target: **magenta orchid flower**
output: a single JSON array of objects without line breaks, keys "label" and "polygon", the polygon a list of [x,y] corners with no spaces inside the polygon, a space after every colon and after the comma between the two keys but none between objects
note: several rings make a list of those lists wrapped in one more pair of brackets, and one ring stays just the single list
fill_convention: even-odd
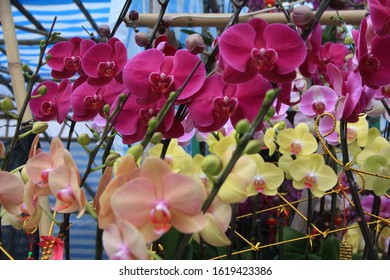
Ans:
[{"label": "magenta orchid flower", "polygon": [[[128,61],[123,70],[123,77],[124,83],[131,94],[137,97],[140,103],[149,104],[157,101],[162,98],[166,99],[172,91],[179,89],[192,71],[197,63],[199,63],[199,57],[190,53],[186,50],[179,50],[172,56],[165,56],[161,51],[154,49],[150,49],[138,54]],[[184,103],[194,95],[203,85],[206,75],[205,66],[201,63],[177,100],[178,103]]]},{"label": "magenta orchid flower", "polygon": [[318,116],[325,112],[333,112],[338,98],[337,94],[329,87],[314,85],[302,94],[300,103],[298,105],[301,112],[310,117]]},{"label": "magenta orchid flower", "polygon": [[359,71],[363,81],[363,83],[370,87],[374,88],[390,84],[390,77],[388,74],[390,71],[390,53],[388,50],[390,47],[390,36],[378,36],[373,33],[370,19],[369,17],[363,19],[361,23],[361,27],[360,31],[353,31],[357,49],[353,61],[353,67]]},{"label": "magenta orchid flower", "polygon": [[167,56],[172,56],[176,53],[177,49],[173,46],[168,43],[168,36],[164,35],[159,35],[161,36],[157,37],[154,43],[154,48],[159,50]]},{"label": "magenta orchid flower", "polygon": [[157,239],[173,227],[179,231],[185,233],[192,233],[200,231],[204,225],[204,218],[201,208],[203,202],[206,196],[204,188],[197,183],[193,178],[184,175],[172,173],[166,163],[158,157],[147,157],[141,167],[138,177],[128,182],[119,188],[112,194],[111,200],[111,204],[114,214],[118,221],[123,220],[129,222],[139,229],[147,242],[151,242]]},{"label": "magenta orchid flower", "polygon": [[22,212],[20,207],[23,201],[24,185],[23,181],[20,178],[5,171],[0,171],[0,203],[4,208],[7,212],[13,215],[17,215]]},{"label": "magenta orchid flower", "polygon": [[286,25],[278,24],[269,24],[261,19],[256,18],[246,23],[236,24],[225,31],[221,36],[219,40],[220,54],[228,65],[235,70],[244,74],[242,81],[250,79],[259,73],[271,82],[283,82],[287,80],[291,80],[295,78],[295,69],[302,64],[306,56],[306,48],[304,42],[299,34]]},{"label": "magenta orchid flower", "polygon": [[123,84],[119,83],[114,79],[107,84],[102,86],[93,86],[86,82],[78,86],[73,92],[71,99],[72,109],[73,111],[72,120],[77,121],[84,121],[93,119],[97,115],[99,114],[104,117],[103,110],[104,105],[108,104],[111,106],[115,100],[121,93],[125,91],[125,88]]},{"label": "magenta orchid flower", "polygon": [[189,115],[194,122],[197,129],[202,132],[209,132],[219,130],[226,122],[230,118],[234,126],[242,119],[246,118],[251,122],[255,117],[261,105],[267,91],[272,88],[271,84],[261,76],[257,75],[249,81],[241,84],[229,84],[224,82],[221,75],[215,75],[206,80],[202,88],[192,100],[189,104]]},{"label": "magenta orchid flower", "polygon": [[100,43],[95,45],[89,49],[85,54],[82,60],[82,67],[85,73],[88,77],[88,83],[92,85],[102,86],[110,82],[114,78],[118,81],[122,81],[122,77],[121,75],[123,68],[127,61],[127,50],[125,46],[119,39],[115,38],[111,38],[107,43]]},{"label": "magenta orchid flower", "polygon": [[368,0],[369,5],[370,9],[370,16],[372,21],[373,27],[377,34],[382,36],[389,35],[390,35],[390,1],[388,0]]},{"label": "magenta orchid flower", "polygon": [[[148,128],[149,121],[154,117],[156,117],[165,103],[163,98],[156,103],[141,105],[137,102],[137,98],[133,95],[130,95],[118,116],[116,119],[114,126],[117,131],[122,134],[123,138],[122,139],[124,144],[131,144],[141,140],[144,136]],[[163,136],[169,138],[176,138],[182,136],[184,133],[184,129],[180,122],[174,117],[174,108],[171,108],[159,127],[158,127],[157,131],[163,133]],[[114,110],[118,102],[118,98],[113,104],[111,110]]]},{"label": "magenta orchid flower", "polygon": [[87,50],[95,44],[95,42],[91,40],[87,39],[82,39],[77,37],[73,37],[68,41],[64,41],[56,43],[48,52],[49,58],[47,64],[52,69],[51,74],[53,78],[62,79],[69,78],[73,76],[77,73],[83,75],[84,73],[81,67],[81,62],[84,55]]},{"label": "magenta orchid flower", "polygon": [[[30,107],[31,111],[37,121],[49,121],[55,119],[61,124],[66,117],[70,109],[70,98],[72,90],[72,85],[68,79],[63,79],[59,85],[52,81],[45,81],[41,83],[35,88],[31,94],[31,98],[29,102]],[[39,90],[42,86],[47,87],[47,91],[44,95],[40,95]]]}]

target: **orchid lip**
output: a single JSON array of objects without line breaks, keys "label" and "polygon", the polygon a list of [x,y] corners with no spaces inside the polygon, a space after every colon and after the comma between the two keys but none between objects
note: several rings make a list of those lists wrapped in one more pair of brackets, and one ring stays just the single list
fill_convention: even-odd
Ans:
[{"label": "orchid lip", "polygon": [[259,49],[253,48],[251,52],[251,56],[257,70],[262,71],[268,71],[272,70],[275,66],[278,59],[278,54],[275,49],[269,48],[267,49],[263,48]]}]

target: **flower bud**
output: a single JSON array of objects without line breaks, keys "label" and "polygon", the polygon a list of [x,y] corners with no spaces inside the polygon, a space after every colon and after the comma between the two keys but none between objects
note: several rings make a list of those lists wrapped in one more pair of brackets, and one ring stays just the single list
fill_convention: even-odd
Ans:
[{"label": "flower bud", "polygon": [[168,17],[169,16],[165,16],[163,18],[162,17],[161,26],[165,28],[169,28],[172,24],[172,18]]},{"label": "flower bud", "polygon": [[274,107],[270,107],[265,116],[265,120],[267,120],[274,116],[275,112],[275,108]]},{"label": "flower bud", "polygon": [[5,97],[1,102],[0,105],[2,110],[5,111],[10,111],[16,108],[15,107],[15,106],[13,102],[9,97]]},{"label": "flower bud", "polygon": [[250,127],[250,123],[249,123],[248,119],[243,119],[241,120],[236,124],[235,129],[237,132],[237,133],[241,135],[244,134],[249,131]]},{"label": "flower bud", "polygon": [[152,117],[149,121],[148,124],[148,129],[155,129],[157,126],[158,122],[156,117]]},{"label": "flower bud", "polygon": [[138,160],[141,156],[144,150],[143,146],[140,144],[136,144],[132,146],[127,150],[127,154],[132,154],[134,156],[135,160]]},{"label": "flower bud", "polygon": [[349,0],[331,0],[329,4],[329,8],[330,7],[335,10],[339,10],[343,9],[345,5],[349,2],[351,1]]},{"label": "flower bud", "polygon": [[[46,60],[47,61],[51,60],[52,56],[52,54],[50,53],[48,54],[47,54],[45,58]],[[26,72],[28,72],[27,70]]]},{"label": "flower bud", "polygon": [[108,38],[109,37],[111,32],[110,28],[107,24],[103,24],[99,26],[98,33],[101,37],[106,38]]},{"label": "flower bud", "polygon": [[300,6],[296,8],[294,8],[291,14],[291,17],[294,24],[298,27],[304,29],[308,27],[314,20],[315,15],[314,14],[312,10],[307,6],[303,5]]},{"label": "flower bud", "polygon": [[1,140],[0,143],[0,157],[3,157],[5,154],[5,146],[3,142]]},{"label": "flower bud", "polygon": [[140,47],[144,47],[148,45],[149,43],[149,41],[146,33],[144,32],[137,32],[135,35],[135,40],[136,44]]},{"label": "flower bud", "polygon": [[[22,71],[28,73],[31,71],[31,70],[28,64],[24,63],[22,65]],[[47,58],[46,56],[46,60],[49,60]],[[50,55],[52,54],[48,54],[48,56]]]},{"label": "flower bud", "polygon": [[244,150],[244,153],[249,154],[255,154],[260,152],[263,146],[262,142],[254,139],[249,141]]},{"label": "flower bud", "polygon": [[154,133],[150,142],[153,144],[156,144],[154,145],[161,143],[161,141],[163,137],[162,133],[161,132],[157,132],[155,133]]},{"label": "flower bud", "polygon": [[26,170],[26,166],[24,166],[21,171],[20,173],[22,181],[25,183],[27,183],[29,181],[29,177]]},{"label": "flower bud", "polygon": [[352,37],[348,36],[344,39],[344,44],[347,45],[353,45],[354,43],[354,41]]},{"label": "flower bud", "polygon": [[280,89],[271,89],[267,91],[264,99],[263,104],[266,103],[271,102],[276,95],[280,92]]},{"label": "flower bud", "polygon": [[113,166],[116,160],[122,156],[119,153],[115,152],[111,152],[106,159],[105,164],[108,166]]},{"label": "flower bud", "polygon": [[110,105],[109,104],[105,104],[103,107],[103,112],[107,115],[109,115],[110,111]]},{"label": "flower bud", "polygon": [[133,21],[137,21],[139,18],[139,13],[135,10],[131,10],[129,14],[129,20],[135,22]]},{"label": "flower bud", "polygon": [[46,122],[42,122],[38,121],[39,122],[34,122],[32,129],[32,133],[35,134],[39,134],[45,132],[48,127],[48,124]]},{"label": "flower bud", "polygon": [[85,146],[89,145],[91,141],[91,140],[88,134],[86,133],[82,133],[78,136],[77,140],[80,145]]},{"label": "flower bud", "polygon": [[202,36],[196,33],[195,33],[187,36],[185,43],[186,47],[190,53],[195,54],[195,55],[198,54],[203,53],[203,52],[205,48],[205,44]]},{"label": "flower bud", "polygon": [[212,176],[217,175],[221,172],[223,166],[221,161],[216,155],[210,154],[206,156],[205,156],[202,161],[201,164],[201,168],[205,174],[210,175]]},{"label": "flower bud", "polygon": [[37,93],[38,91],[39,96],[42,96],[46,94],[48,90],[48,88],[44,85],[43,85],[39,87]]}]

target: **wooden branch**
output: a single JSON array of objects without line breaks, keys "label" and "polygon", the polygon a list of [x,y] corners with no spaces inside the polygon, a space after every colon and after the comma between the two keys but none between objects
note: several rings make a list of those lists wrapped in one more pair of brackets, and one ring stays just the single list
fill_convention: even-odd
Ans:
[{"label": "wooden branch", "polygon": [[[0,16],[2,20],[2,26],[5,46],[6,48],[8,64],[8,68],[10,73],[12,84],[13,92],[17,106],[18,111],[20,110],[23,104],[27,94],[25,82],[21,67],[18,44],[15,31],[14,24],[10,2],[1,0],[0,3]],[[23,122],[28,121],[32,119],[32,113],[27,109],[23,117]]]},{"label": "wooden branch", "polygon": [[[231,13],[219,14],[165,14],[172,19],[172,27],[225,27],[232,15]],[[320,19],[320,23],[323,25],[334,25],[337,23],[330,18],[339,16],[343,17],[347,24],[354,25],[359,25],[361,21],[365,16],[367,12],[366,10],[344,10],[338,11],[338,15],[335,11],[326,11]],[[265,20],[269,23],[287,23],[287,21],[284,14],[278,12],[266,13],[260,11],[251,13],[244,14],[239,17],[239,22],[246,22],[253,18],[261,18]],[[140,14],[136,25],[139,27],[153,27],[157,19],[158,14]],[[126,25],[131,27],[132,25],[127,15],[125,21]]]},{"label": "wooden branch", "polygon": [[83,4],[82,1],[78,0],[73,0],[74,3],[78,6],[80,10],[84,15],[86,18],[90,23],[93,28],[96,32],[97,35],[99,35],[99,28],[94,20],[88,11]]},{"label": "wooden branch", "polygon": [[37,29],[42,30],[47,32],[47,31],[39,21],[21,4],[20,4],[18,0],[11,0],[12,5],[14,6],[28,19]]}]

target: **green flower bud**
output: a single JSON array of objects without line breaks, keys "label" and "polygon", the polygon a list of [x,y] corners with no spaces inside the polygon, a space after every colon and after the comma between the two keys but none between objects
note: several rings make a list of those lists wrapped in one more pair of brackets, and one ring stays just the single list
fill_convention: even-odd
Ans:
[{"label": "green flower bud", "polygon": [[221,161],[216,155],[210,154],[206,156],[205,156],[202,161],[201,164],[201,168],[205,174],[213,176],[218,175],[221,171],[223,166]]},{"label": "green flower bud", "polygon": [[275,108],[274,107],[270,107],[268,111],[267,112],[266,117],[265,115],[265,120],[266,120],[270,119],[273,115],[274,117],[275,112]]},{"label": "green flower bud", "polygon": [[263,104],[265,103],[269,103],[273,100],[274,96],[276,96],[280,91],[280,89],[271,89],[267,91],[264,99]]},{"label": "green flower bud", "polygon": [[15,107],[15,106],[13,102],[9,97],[5,97],[1,102],[0,105],[2,110],[5,111],[10,111],[16,108]]},{"label": "green flower bud", "polygon": [[155,145],[160,143],[163,137],[163,136],[161,132],[156,132],[152,137],[151,141],[149,141],[153,144],[155,144]]},{"label": "green flower bud", "polygon": [[119,153],[115,152],[111,152],[106,159],[105,164],[108,166],[113,166],[116,160],[122,156]]},{"label": "green flower bud", "polygon": [[29,181],[29,177],[26,171],[26,167],[24,166],[21,171],[20,173],[22,181],[25,183],[27,183]]},{"label": "green flower bud", "polygon": [[250,140],[244,150],[244,153],[249,154],[255,154],[260,152],[263,146],[262,142],[258,140],[252,139],[254,140]]},{"label": "green flower bud", "polygon": [[158,122],[156,117],[154,117],[150,119],[148,123],[149,130],[150,129],[155,129],[157,125]]},{"label": "green flower bud", "polygon": [[243,119],[241,120],[236,124],[235,129],[237,132],[237,133],[241,135],[244,134],[249,131],[250,127],[250,123],[249,123],[248,119]]},{"label": "green flower bud", "polygon": [[127,154],[132,154],[134,156],[135,160],[137,160],[141,157],[144,150],[143,146],[140,144],[136,144],[132,146],[127,150]]},{"label": "green flower bud", "polygon": [[274,125],[278,130],[284,130],[286,127],[286,123],[283,121],[281,121],[277,123]]},{"label": "green flower bud", "polygon": [[32,131],[33,134],[39,134],[45,132],[48,127],[48,124],[46,122],[42,122],[38,121],[33,124]]},{"label": "green flower bud", "polygon": [[38,94],[41,96],[45,95],[47,93],[48,89],[45,85],[43,85],[39,87],[38,90]]},{"label": "green flower bud", "polygon": [[49,61],[52,57],[52,54],[50,53],[48,54],[47,54],[45,58],[47,60],[45,61]]},{"label": "green flower bud", "polygon": [[354,41],[352,37],[351,36],[347,36],[344,40],[344,44],[346,45],[350,45],[354,44]]},{"label": "green flower bud", "polygon": [[349,54],[345,56],[345,59],[346,63],[349,59],[353,58],[353,54],[349,53],[351,54]]},{"label": "green flower bud", "polygon": [[85,146],[89,145],[91,141],[91,140],[88,134],[86,133],[82,133],[78,136],[77,140],[80,145]]},{"label": "green flower bud", "polygon": [[111,114],[110,113],[110,105],[109,104],[105,104],[103,107],[103,112],[107,115]]},{"label": "green flower bud", "polygon": [[27,72],[27,73],[31,71],[31,70],[28,64],[24,63],[22,65],[22,70],[23,72]]}]

